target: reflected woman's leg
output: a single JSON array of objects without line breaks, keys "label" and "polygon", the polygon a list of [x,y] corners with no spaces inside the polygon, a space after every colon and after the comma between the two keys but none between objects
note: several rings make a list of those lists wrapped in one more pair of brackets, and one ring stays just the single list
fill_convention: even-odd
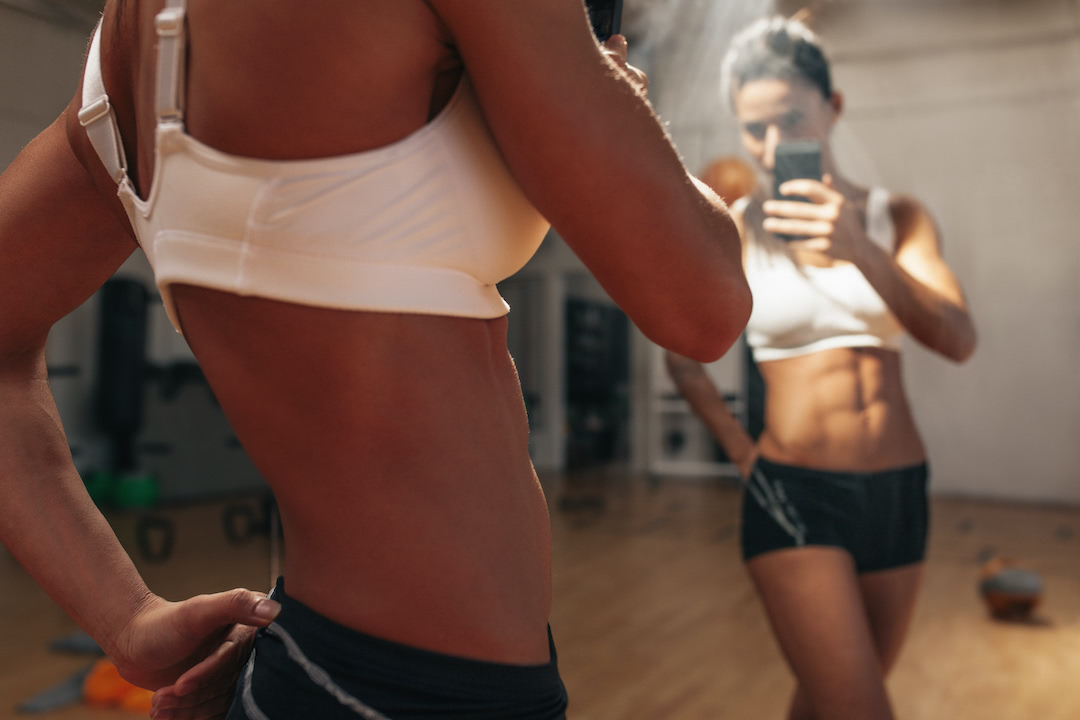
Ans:
[{"label": "reflected woman's leg", "polygon": [[[858,577],[876,650],[883,672],[886,676],[897,660],[911,622],[922,574],[923,563],[895,569],[863,574]],[[788,720],[814,720],[815,718],[806,690],[799,683],[792,698]]]},{"label": "reflected woman's leg", "polygon": [[888,673],[896,662],[910,626],[922,577],[923,563],[917,563],[898,568],[861,574],[858,579],[879,659],[884,672]]},{"label": "reflected woman's leg", "polygon": [[765,553],[750,559],[747,567],[762,599],[778,642],[800,684],[792,705],[791,720],[811,720],[818,717],[833,720],[893,720],[873,631],[869,622],[859,578],[850,555],[839,548],[814,546]]}]

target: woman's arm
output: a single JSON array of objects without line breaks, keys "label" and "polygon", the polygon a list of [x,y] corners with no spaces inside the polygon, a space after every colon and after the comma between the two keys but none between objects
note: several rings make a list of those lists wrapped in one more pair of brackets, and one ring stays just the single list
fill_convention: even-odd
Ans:
[{"label": "woman's arm", "polygon": [[894,197],[889,208],[897,231],[895,247],[892,253],[869,241],[863,225],[851,202],[828,184],[810,180],[794,180],[781,187],[785,195],[802,195],[811,199],[812,203],[769,200],[764,207],[769,216],[762,225],[768,232],[787,233],[809,238],[789,243],[789,248],[803,263],[818,264],[823,254],[826,263],[836,260],[849,261],[856,265],[907,331],[923,345],[957,362],[963,362],[973,354],[976,343],[975,329],[961,286],[942,257],[940,236],[929,213],[914,198]]},{"label": "woman's arm", "polygon": [[956,362],[963,362],[973,354],[976,346],[976,330],[960,284],[942,256],[942,242],[934,221],[920,203],[911,198],[896,197],[890,206],[897,234],[896,247],[893,256],[871,242],[857,265],[908,332],[923,345]]},{"label": "woman's arm", "polygon": [[149,591],[107,523],[88,496],[74,465],[47,379],[44,349],[50,326],[88,298],[135,249],[130,230],[116,212],[115,198],[103,195],[72,149],[65,127],[69,111],[29,144],[0,177],[0,541],[58,604],[97,641],[130,681],[152,689],[170,684],[190,669],[185,683],[199,704],[212,709],[228,698],[228,685],[236,678],[221,669],[237,665],[250,633],[233,627],[234,623],[266,625],[277,606],[258,594],[240,590],[170,604]]},{"label": "woman's arm", "polygon": [[664,354],[667,370],[682,395],[723,449],[732,463],[736,465],[742,477],[748,477],[757,457],[757,446],[751,436],[729,410],[723,397],[701,363],[668,351]]},{"label": "woman's arm", "polygon": [[[667,350],[664,355],[666,369],[680,393],[722,448],[743,478],[748,478],[758,455],[757,444],[729,409],[723,395],[709,376],[702,363]],[[730,214],[743,242],[743,260],[745,264],[745,210],[749,203],[745,201],[733,203]]]},{"label": "woman's arm", "polygon": [[689,175],[647,101],[626,74],[601,51],[589,28],[581,0],[517,0],[508,3],[485,0],[428,0],[450,30],[473,84],[487,121],[506,160],[528,197],[556,228],[616,302],[650,339],[683,355],[702,360],[715,360],[737,339],[750,313],[750,296],[741,270],[739,237],[722,201]]}]

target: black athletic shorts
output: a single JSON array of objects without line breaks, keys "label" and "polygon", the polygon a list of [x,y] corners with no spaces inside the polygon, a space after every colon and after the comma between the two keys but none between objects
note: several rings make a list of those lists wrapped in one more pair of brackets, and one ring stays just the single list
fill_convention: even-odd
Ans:
[{"label": "black athletic shorts", "polygon": [[551,660],[546,664],[523,666],[479,661],[414,648],[359,632],[334,622],[284,594],[284,582],[280,579],[272,595],[283,607],[274,624],[258,631],[251,659],[241,676],[227,720],[386,720],[565,720],[567,696],[557,669],[556,651],[549,632]]},{"label": "black athletic shorts", "polygon": [[746,483],[742,507],[741,544],[745,561],[766,552],[802,546],[831,546],[847,550],[854,559],[857,572],[864,573],[894,568],[922,561],[925,556],[929,516],[927,488],[929,472],[926,464],[875,473],[833,472],[781,465],[759,459]]}]

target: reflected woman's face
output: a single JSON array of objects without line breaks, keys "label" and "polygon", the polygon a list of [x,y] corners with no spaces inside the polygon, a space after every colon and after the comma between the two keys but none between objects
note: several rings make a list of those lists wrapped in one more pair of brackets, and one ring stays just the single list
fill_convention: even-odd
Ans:
[{"label": "reflected woman's face", "polygon": [[774,167],[776,146],[783,141],[817,139],[827,149],[829,134],[840,112],[842,98],[837,92],[827,101],[816,86],[804,81],[775,78],[760,78],[748,82],[735,91],[733,99],[736,116],[739,122],[742,140],[746,149],[764,171],[771,174]]}]

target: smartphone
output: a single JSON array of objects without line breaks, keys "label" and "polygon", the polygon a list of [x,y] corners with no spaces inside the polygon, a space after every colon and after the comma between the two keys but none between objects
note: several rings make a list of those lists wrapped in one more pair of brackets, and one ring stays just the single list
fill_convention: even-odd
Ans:
[{"label": "smartphone", "polygon": [[594,33],[601,42],[620,32],[623,0],[586,0],[586,5]]},{"label": "smartphone", "polygon": [[[781,195],[779,188],[786,182],[796,179],[811,179],[820,181],[822,177],[821,142],[814,140],[783,142],[777,145],[775,153],[773,197],[777,200],[811,202],[809,198],[791,195]],[[781,240],[790,241],[798,239],[794,236],[776,234]]]},{"label": "smartphone", "polygon": [[821,156],[821,145],[819,141],[811,140],[785,142],[778,144],[775,151],[774,178],[774,199],[810,201],[806,198],[801,198],[797,196],[782,196],[779,190],[780,186],[791,180],[798,179],[812,179],[820,181],[822,177]]}]

